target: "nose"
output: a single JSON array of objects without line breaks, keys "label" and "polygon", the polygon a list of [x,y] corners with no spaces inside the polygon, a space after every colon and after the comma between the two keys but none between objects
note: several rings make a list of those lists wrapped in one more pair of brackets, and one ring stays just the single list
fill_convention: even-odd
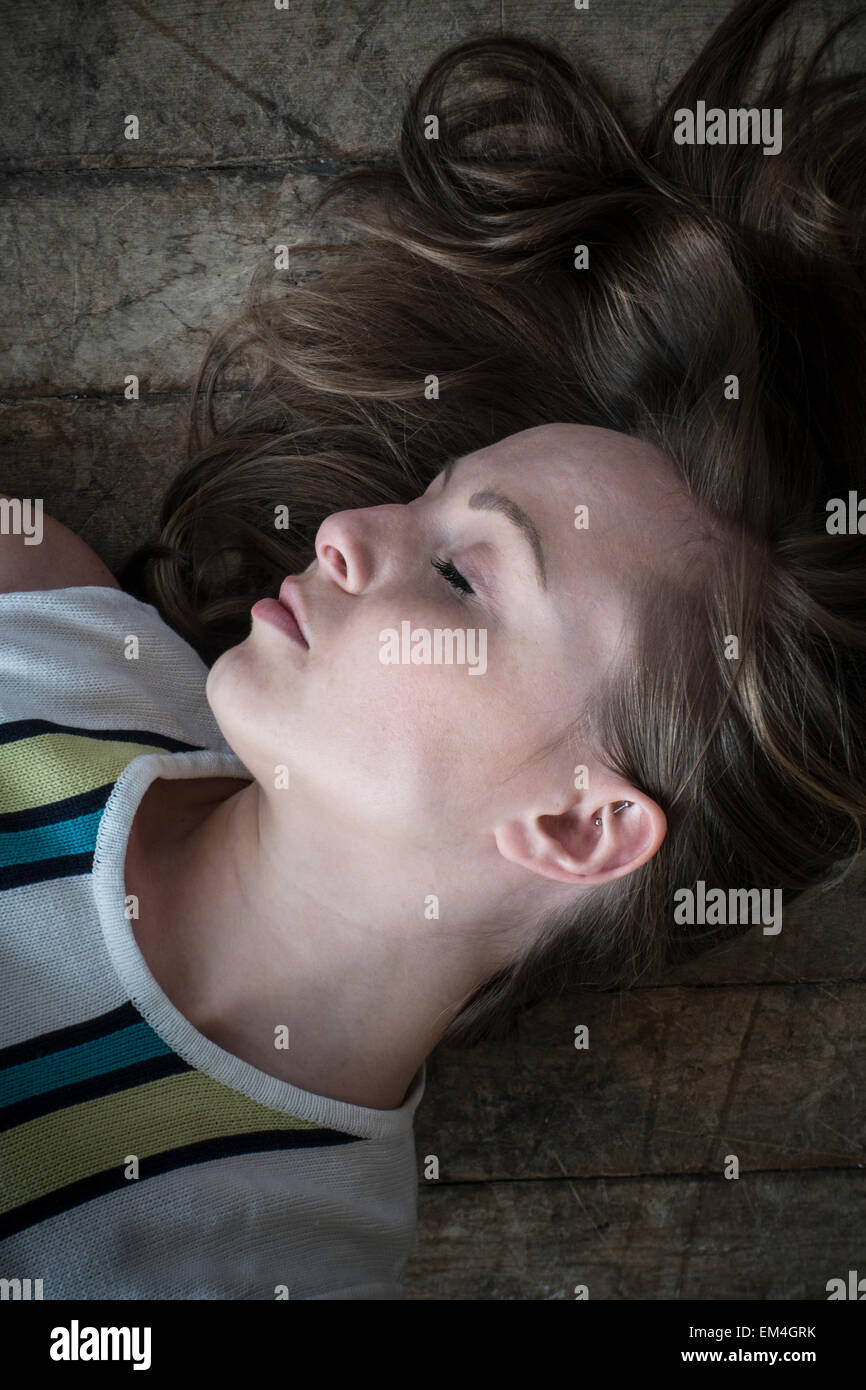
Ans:
[{"label": "nose", "polygon": [[401,528],[401,519],[405,524],[406,508],[395,504],[337,512],[326,518],[319,527],[315,543],[316,556],[322,568],[335,583],[348,592],[360,593],[369,585],[378,567],[395,557],[400,535],[405,535],[405,525]]},{"label": "nose", "polygon": [[315,542],[316,557],[323,571],[342,588],[353,591],[362,581],[361,576],[363,565],[360,540],[356,537],[357,524],[353,519],[357,514],[351,510],[332,514],[320,525]]}]

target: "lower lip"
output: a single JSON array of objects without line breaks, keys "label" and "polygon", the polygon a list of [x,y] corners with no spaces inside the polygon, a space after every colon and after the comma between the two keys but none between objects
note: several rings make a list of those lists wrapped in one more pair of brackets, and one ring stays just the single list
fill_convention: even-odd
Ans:
[{"label": "lower lip", "polygon": [[308,649],[298,626],[291,613],[274,598],[265,598],[256,602],[251,608],[251,617],[259,618],[282,631],[294,642],[305,650]]}]

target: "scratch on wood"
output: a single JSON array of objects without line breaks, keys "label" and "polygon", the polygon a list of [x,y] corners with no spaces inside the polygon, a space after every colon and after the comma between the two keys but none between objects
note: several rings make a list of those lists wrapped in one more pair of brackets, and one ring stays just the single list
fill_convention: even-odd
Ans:
[{"label": "scratch on wood", "polygon": [[[740,1043],[737,1056],[732,1067],[716,1128],[706,1151],[704,1166],[708,1171],[716,1155],[719,1141],[725,1135],[727,1125],[736,1094],[749,1043],[751,1039],[762,1001],[762,991],[756,990],[748,1019]],[[677,1280],[675,1296],[678,1300],[683,1297],[683,1287],[695,1237],[701,1220],[708,1185],[700,1184],[696,1196],[692,1218],[689,1224],[684,1243]]]},{"label": "scratch on wood", "polygon": [[602,1240],[606,1244],[610,1244],[609,1239],[604,1236],[601,1229],[594,1218],[580,1198],[571,1181],[568,1176],[567,1172],[558,1155],[552,1150],[548,1150],[556,1161],[560,1168],[566,1180],[568,1186],[577,1203],[587,1217],[592,1225],[595,1232]]},{"label": "scratch on wood", "polygon": [[121,0],[124,4],[161,34],[179,45],[194,59],[237,90],[262,109],[274,120],[278,120],[291,131],[326,151],[334,158],[340,154],[335,145],[310,127],[280,110],[275,102],[233,74],[221,64],[204,53],[170,26],[151,13],[139,0]]}]

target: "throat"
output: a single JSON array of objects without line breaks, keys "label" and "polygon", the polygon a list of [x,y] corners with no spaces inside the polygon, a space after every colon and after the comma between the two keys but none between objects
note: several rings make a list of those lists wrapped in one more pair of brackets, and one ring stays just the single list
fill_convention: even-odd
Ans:
[{"label": "throat", "polygon": [[[184,850],[190,836],[215,807],[245,784],[235,778],[179,779],[155,778],[146,791],[136,811],[129,833],[124,869],[126,898],[130,904],[132,932],[147,966],[169,1000],[197,1027],[195,1015],[202,1006],[194,963],[196,955],[196,934],[201,924],[182,880],[183,868],[193,862],[193,856]],[[218,922],[212,922],[212,947],[219,941]]]},{"label": "throat", "polygon": [[[219,803],[240,790],[238,779],[198,779],[199,785],[190,787],[183,779],[155,779],[140,802],[130,828],[125,861],[125,894],[133,899],[130,923],[136,943],[152,976],[175,1008],[198,1032],[229,1054],[269,1075],[317,1095],[376,1109],[394,1109],[403,1103],[409,1082],[404,1069],[380,1057],[359,1058],[342,1037],[330,1038],[327,1027],[293,1026],[294,1008],[277,981],[278,961],[261,961],[267,947],[251,943],[248,924],[225,900],[216,898],[211,862],[225,859],[218,839],[204,841],[196,835],[209,813],[219,814],[227,840],[232,836],[232,822],[221,816]],[[274,1022],[287,1023],[291,1038],[285,1051],[274,1046]]]}]

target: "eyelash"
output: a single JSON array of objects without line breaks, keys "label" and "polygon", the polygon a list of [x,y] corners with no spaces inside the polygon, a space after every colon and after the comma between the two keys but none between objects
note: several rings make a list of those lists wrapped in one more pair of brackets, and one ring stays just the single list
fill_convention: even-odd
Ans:
[{"label": "eyelash", "polygon": [[441,574],[462,599],[474,594],[474,590],[465,578],[456,568],[450,560],[445,560],[438,556],[434,556],[431,561],[432,566]]}]

